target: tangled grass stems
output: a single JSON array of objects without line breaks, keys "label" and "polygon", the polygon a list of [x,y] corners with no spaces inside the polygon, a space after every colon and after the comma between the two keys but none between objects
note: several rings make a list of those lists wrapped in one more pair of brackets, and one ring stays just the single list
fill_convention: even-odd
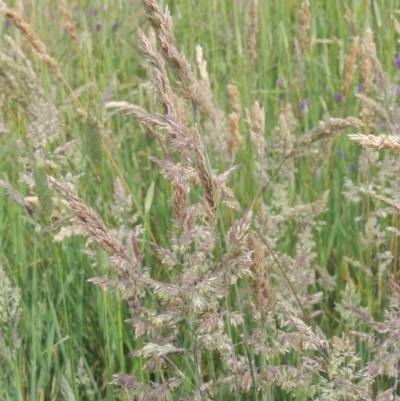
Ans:
[{"label": "tangled grass stems", "polygon": [[[41,59],[55,72],[57,76],[63,83],[70,93],[73,99],[86,117],[88,114],[75,92],[72,88],[62,72],[56,60],[47,53],[46,46],[34,30],[29,23],[25,22],[22,16],[16,11],[10,8],[1,0],[0,1],[0,12],[8,18],[11,18],[15,25],[21,32],[28,42],[35,50]],[[116,170],[125,188],[132,196],[136,206],[143,218],[144,216],[142,209],[131,191],[131,189],[125,179],[120,167],[111,153],[107,146],[103,143],[103,149],[106,153],[108,158],[111,162]],[[60,0],[60,6],[66,17],[70,35],[73,40],[76,35],[75,29],[70,20],[70,13],[66,6],[64,1]],[[152,239],[154,242],[155,238],[150,226],[147,224],[147,228]]]},{"label": "tangled grass stems", "polygon": [[[171,194],[171,226],[157,225],[159,241],[168,244],[164,249],[154,241],[150,245],[158,260],[154,264],[137,214],[130,216],[133,202],[120,179],[114,183],[114,202],[109,215],[96,200],[97,213],[86,204],[66,179],[47,178],[51,185],[66,201],[72,214],[61,217],[65,204],[54,202],[50,225],[36,231],[44,234],[66,224],[57,236],[83,235],[89,248],[86,253],[95,259],[99,274],[88,281],[104,289],[115,289],[128,303],[135,339],[126,343],[136,348],[128,355],[142,360],[133,366],[131,375],[117,373],[112,383],[120,386],[127,399],[171,399],[176,395],[196,400],[226,397],[262,399],[281,396],[285,392],[300,399],[374,399],[371,382],[383,374],[394,375],[399,358],[394,340],[398,286],[395,276],[390,276],[388,284],[390,309],[383,322],[376,322],[362,307],[359,287],[374,293],[373,273],[377,272],[379,309],[385,302],[385,269],[396,255],[385,250],[385,236],[379,222],[390,209],[374,210],[369,200],[367,224],[360,237],[367,246],[367,256],[360,261],[345,260],[350,266],[346,285],[342,284],[343,266],[339,266],[335,277],[324,265],[318,266],[325,257],[317,246],[317,235],[323,228],[319,215],[325,211],[328,195],[326,190],[314,203],[304,203],[296,187],[306,154],[315,167],[324,157],[314,147],[315,141],[332,138],[339,129],[363,127],[359,119],[332,119],[297,138],[298,128],[307,124],[296,118],[293,106],[281,104],[276,128],[267,137],[271,119],[265,124],[266,111],[257,100],[244,117],[255,158],[248,163],[252,173],[245,177],[258,191],[247,209],[241,207],[227,183],[235,168],[235,158],[247,157],[246,144],[238,140],[242,123],[240,97],[233,93],[229,107],[236,114],[231,117],[217,106],[212,96],[205,58],[200,48],[196,47],[199,81],[186,58],[178,51],[169,11],[163,12],[153,1],[146,0],[147,13],[158,36],[160,54],[152,40],[139,30],[140,46],[151,68],[152,84],[145,82],[146,88],[158,92],[160,114],[123,102],[109,102],[106,106],[134,116],[161,148],[149,159],[158,165],[167,183],[166,194]],[[367,150],[359,161],[360,176],[369,177],[369,165],[380,172],[379,178],[358,189],[350,180],[345,181],[347,197],[355,199],[360,192],[398,209],[398,203],[375,193],[394,194],[381,183],[389,181],[392,188],[399,188],[390,166],[393,160],[379,160],[374,152]],[[397,149],[393,136],[396,122],[390,107],[381,112],[381,100],[363,99],[365,117],[372,131],[384,126],[391,131],[383,137],[351,136],[372,149],[384,148]],[[59,394],[78,398],[83,391],[79,366],[71,359],[72,378],[62,372]],[[371,325],[369,333],[358,333],[359,338],[369,340],[366,349],[374,355],[365,369],[355,351],[355,317]],[[1,180],[0,185],[11,199],[32,215],[31,221],[42,223],[36,209],[40,197],[35,196],[35,204]],[[300,23],[305,34],[297,40],[298,57],[307,50],[312,17],[308,2],[303,2]],[[329,310],[334,324],[327,324],[319,313],[326,309],[335,284],[339,284],[336,310]],[[327,338],[318,325],[330,331],[342,326],[345,336]],[[370,60],[378,83],[383,84],[383,73],[379,72],[369,48]],[[42,179],[48,172],[57,177],[56,165],[48,163],[40,173]],[[380,387],[378,399],[396,393],[392,382],[389,389]],[[151,222],[150,197],[146,195],[144,216]],[[32,398],[37,392],[34,371],[30,378]],[[113,348],[107,341],[111,333],[106,326],[107,356],[112,356]],[[154,196],[161,205],[164,194],[160,185]],[[168,79],[168,67],[178,78],[178,84]],[[99,277],[107,271],[117,273],[113,279]],[[228,170],[217,174],[214,161]],[[104,305],[102,319],[112,325]],[[326,177],[314,170],[309,178]],[[69,221],[85,228],[86,233],[80,232]],[[120,342],[119,353],[123,358],[125,344]],[[37,111],[21,102],[33,116]],[[354,68],[353,60],[349,57],[348,72]],[[104,384],[104,372],[100,372],[98,382]],[[40,368],[41,360],[37,359],[34,366]],[[242,177],[237,168],[234,178]],[[391,100],[389,89],[385,102]],[[36,132],[40,121],[35,118]],[[251,66],[258,72],[258,63]],[[118,334],[122,333],[120,318]],[[391,233],[396,235],[395,223]]]}]

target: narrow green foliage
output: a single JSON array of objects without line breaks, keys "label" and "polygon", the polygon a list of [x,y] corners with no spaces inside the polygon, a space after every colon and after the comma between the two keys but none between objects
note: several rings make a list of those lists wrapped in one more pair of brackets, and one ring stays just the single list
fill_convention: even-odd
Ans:
[{"label": "narrow green foliage", "polygon": [[145,214],[147,214],[150,210],[151,206],[153,202],[154,196],[155,185],[154,181],[152,181],[148,189],[145,199]]},{"label": "narrow green foliage", "polygon": [[100,273],[106,272],[106,271],[108,267],[108,257],[107,252],[100,247],[98,246],[96,246],[97,260],[97,262],[99,270]]},{"label": "narrow green foliage", "polygon": [[102,140],[99,126],[98,122],[94,116],[90,112],[87,117],[86,123],[87,133],[87,147],[89,154],[89,156],[94,166],[96,175],[100,175],[101,169],[103,163],[103,159]]},{"label": "narrow green foliage", "polygon": [[0,381],[5,377],[12,385],[15,389],[13,392],[15,399],[17,399],[19,379],[18,365],[16,358],[16,352],[20,343],[19,332],[18,332],[21,313],[21,293],[20,289],[12,284],[9,278],[4,270],[2,265],[0,265],[0,365],[4,371],[0,373]]}]

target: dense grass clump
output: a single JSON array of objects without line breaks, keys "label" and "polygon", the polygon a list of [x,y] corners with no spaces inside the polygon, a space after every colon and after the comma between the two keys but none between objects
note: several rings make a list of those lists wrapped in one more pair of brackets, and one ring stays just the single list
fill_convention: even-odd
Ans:
[{"label": "dense grass clump", "polygon": [[167,6],[154,0],[105,2],[42,2],[29,5],[0,1],[0,11],[3,16],[0,53],[1,129],[0,229],[0,398],[10,400],[211,400],[382,400],[398,398],[400,276],[398,272],[398,212],[399,164],[395,152],[400,151],[397,74],[400,62],[396,52],[400,28],[394,3],[345,4],[321,1],[217,1],[171,0]]}]

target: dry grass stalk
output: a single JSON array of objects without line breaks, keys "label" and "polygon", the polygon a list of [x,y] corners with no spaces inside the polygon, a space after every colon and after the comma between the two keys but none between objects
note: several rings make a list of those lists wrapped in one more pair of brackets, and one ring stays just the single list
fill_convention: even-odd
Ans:
[{"label": "dry grass stalk", "polygon": [[253,64],[257,59],[258,55],[257,48],[257,36],[259,29],[259,4],[258,0],[251,0],[249,8],[250,8],[249,13],[249,18],[247,30],[248,35],[247,40],[247,49],[250,60]]},{"label": "dry grass stalk", "polygon": [[86,121],[87,143],[87,147],[88,153],[93,165],[95,173],[98,179],[101,183],[101,170],[103,162],[103,157],[102,138],[100,130],[100,126],[98,120],[90,113],[88,113]]},{"label": "dry grass stalk", "polygon": [[94,210],[87,206],[78,195],[71,185],[59,183],[54,177],[48,177],[48,181],[52,186],[68,203],[74,214],[74,222],[84,227],[93,240],[102,248],[114,256],[125,259],[125,253],[124,248],[120,240],[112,235],[107,228],[104,223]]},{"label": "dry grass stalk", "polygon": [[381,63],[376,53],[369,54],[371,59],[374,71],[374,76],[378,97],[382,98],[386,104],[386,106],[388,105],[390,89],[389,80],[388,76],[385,72]]},{"label": "dry grass stalk", "polygon": [[31,118],[36,119],[40,114],[40,105],[43,104],[45,97],[43,88],[33,69],[31,64],[16,42],[6,34],[5,37],[11,48],[0,46],[0,80],[3,92],[8,99],[12,99],[19,103]]},{"label": "dry grass stalk", "polygon": [[31,87],[35,86],[36,90],[40,91],[40,97],[44,97],[43,89],[41,87],[39,83],[40,82],[33,68],[31,63],[28,59],[25,54],[18,45],[10,36],[6,35],[5,34],[5,39],[10,45],[13,51],[18,57],[21,61],[22,60],[27,68],[30,81],[31,80],[35,82],[31,83]]},{"label": "dry grass stalk", "polygon": [[299,14],[300,29],[299,36],[299,41],[300,47],[302,54],[306,50],[309,44],[309,34],[311,26],[310,2],[308,0],[301,3]]},{"label": "dry grass stalk", "polygon": [[89,82],[85,84],[72,91],[70,95],[64,100],[62,105],[59,108],[60,112],[70,109],[72,104],[73,105],[76,101],[76,99],[79,99],[84,92],[93,87],[95,87],[95,83],[93,82]]},{"label": "dry grass stalk", "polygon": [[[295,129],[297,125],[297,121],[294,119],[290,103],[285,106],[281,108],[279,114],[278,120],[278,124],[275,131],[276,132],[277,144],[276,148],[278,152],[285,156],[293,153],[293,148],[296,138],[295,134]],[[287,158],[283,166],[285,175],[289,180],[293,180],[293,175],[295,171],[294,161],[293,158]]]},{"label": "dry grass stalk", "polygon": [[348,59],[346,72],[344,86],[343,84],[342,92],[344,96],[347,96],[355,69],[356,69],[356,60],[358,52],[359,44],[359,37],[357,36],[353,38],[353,42],[351,48]]},{"label": "dry grass stalk", "polygon": [[305,69],[304,64],[303,55],[301,50],[299,41],[297,37],[292,38],[294,42],[295,62],[296,66],[295,73],[295,78],[299,84],[302,84],[305,80]]},{"label": "dry grass stalk", "polygon": [[147,37],[151,44],[151,46],[153,49],[157,49],[157,37],[155,32],[153,28],[150,26],[147,33]]},{"label": "dry grass stalk", "polygon": [[187,192],[185,188],[182,184],[177,182],[174,187],[175,190],[173,200],[172,198],[173,212],[172,220],[176,227],[181,228],[179,229],[184,230],[186,224],[189,216],[188,204],[189,204],[188,200],[188,196]]},{"label": "dry grass stalk", "polygon": [[203,49],[200,45],[196,45],[196,61],[200,76],[203,83],[206,87],[210,89],[211,88],[208,71],[207,68],[207,62],[204,58],[203,53]]},{"label": "dry grass stalk", "polygon": [[374,195],[375,198],[382,201],[383,202],[399,211],[400,211],[400,202],[397,202],[393,200],[383,196],[378,195]]},{"label": "dry grass stalk", "polygon": [[227,141],[227,148],[231,159],[237,151],[243,139],[242,135],[240,133],[239,124],[241,108],[240,101],[240,93],[236,85],[230,84],[227,87],[227,91],[229,96],[230,102],[233,112],[229,114],[228,118],[229,126],[229,135]]},{"label": "dry grass stalk", "polygon": [[290,123],[285,109],[281,109],[279,114],[278,121],[277,131],[279,144],[279,148],[283,154],[292,153],[293,147],[295,137],[292,130],[289,128]]},{"label": "dry grass stalk", "polygon": [[365,147],[369,148],[378,149],[389,149],[393,150],[400,151],[400,136],[396,135],[383,135],[385,134],[374,136],[376,135],[352,134],[348,134],[349,138],[354,141]]},{"label": "dry grass stalk", "polygon": [[148,131],[154,138],[158,140],[161,146],[165,146],[165,151],[169,152],[162,137],[152,128],[157,126],[169,135],[183,158],[186,158],[186,155],[189,150],[194,150],[196,157],[196,163],[198,170],[199,179],[204,192],[208,207],[208,214],[212,217],[213,223],[216,223],[216,204],[214,198],[212,180],[209,172],[204,143],[198,130],[194,128],[190,129],[185,126],[181,123],[173,120],[173,118],[167,115],[152,115],[140,107],[123,102],[110,102],[106,104],[106,108],[116,108],[128,115],[133,115]]},{"label": "dry grass stalk", "polygon": [[31,25],[25,22],[20,14],[14,10],[8,8],[6,4],[1,0],[0,1],[0,12],[6,17],[11,19],[15,25],[36,51],[41,59],[47,64],[54,70],[58,72],[59,68],[57,61],[53,58],[47,54],[46,48],[44,44],[36,33],[32,28]]},{"label": "dry grass stalk", "polygon": [[360,99],[367,107],[369,109],[375,114],[384,122],[388,129],[392,126],[390,119],[386,111],[377,101],[362,94],[356,94],[356,97]]},{"label": "dry grass stalk", "polygon": [[263,264],[263,250],[256,240],[254,235],[251,231],[249,236],[250,242],[250,248],[252,251],[252,262],[251,269],[253,274],[252,278],[253,290],[256,301],[255,306],[256,315],[260,317],[258,319],[265,314],[269,301],[270,296],[269,279],[269,275],[267,270]]},{"label": "dry grass stalk", "polygon": [[231,160],[233,157],[236,153],[243,139],[242,135],[240,134],[239,123],[239,116],[240,115],[235,112],[229,114],[228,118],[229,126],[229,135],[227,141],[227,147]]},{"label": "dry grass stalk", "polygon": [[265,142],[264,138],[265,126],[265,117],[264,106],[263,108],[257,100],[250,110],[245,109],[245,121],[248,127],[250,134],[250,139],[254,147],[254,149],[258,162],[261,163],[264,157],[265,151]]},{"label": "dry grass stalk", "polygon": [[[151,64],[154,79],[162,100],[164,115],[152,115],[139,107],[119,102],[107,103],[106,108],[117,108],[127,114],[133,114],[152,136],[158,140],[166,156],[171,155],[163,138],[154,128],[158,128],[163,131],[171,138],[172,144],[179,152],[183,161],[190,162],[189,152],[194,151],[198,180],[204,192],[205,200],[204,206],[207,213],[210,217],[213,225],[217,225],[216,203],[214,193],[212,176],[208,164],[206,151],[203,139],[198,129],[194,128],[189,128],[183,123],[177,110],[175,99],[169,83],[163,59],[159,56],[143,33],[139,31],[141,47]],[[192,103],[195,110],[200,109],[217,125],[215,108],[209,91],[201,83],[197,81],[187,60],[176,48],[176,41],[172,30],[173,22],[168,9],[163,13],[158,3],[153,0],[143,0],[142,2],[148,19],[157,36],[163,57],[169,65],[176,73],[180,82],[183,96]],[[176,181],[178,165],[174,165],[170,163],[160,162],[164,167],[164,172],[171,179]],[[180,174],[186,174],[189,168],[185,167]]]},{"label": "dry grass stalk", "polygon": [[159,45],[165,58],[171,67],[176,73],[180,82],[182,95],[202,111],[217,125],[216,119],[217,119],[214,102],[209,97],[195,77],[191,67],[184,55],[177,50],[176,40],[172,30],[173,24],[172,18],[168,9],[163,13],[159,5],[156,0],[142,0],[146,15],[157,35]]},{"label": "dry grass stalk", "polygon": [[228,84],[227,89],[228,94],[230,102],[232,108],[235,113],[240,114],[241,112],[241,98],[239,90],[237,86],[233,84]]},{"label": "dry grass stalk", "polygon": [[159,144],[161,149],[166,157],[170,159],[171,154],[166,143],[164,138],[154,127],[157,123],[147,111],[143,109],[138,106],[129,104],[129,103],[121,101],[122,102],[107,102],[105,105],[107,109],[116,109],[128,115],[133,115],[142,125],[150,136],[157,140]]},{"label": "dry grass stalk", "polygon": [[120,290],[123,296],[127,301],[132,311],[141,306],[140,298],[137,287],[137,281],[139,278],[139,265],[142,259],[142,256],[138,247],[136,237],[132,234],[131,240],[133,252],[127,252],[124,247],[120,239],[111,233],[96,212],[85,204],[71,185],[58,182],[55,178],[50,176],[48,180],[51,186],[67,201],[70,208],[73,213],[73,222],[83,227],[92,239],[105,251],[111,255],[110,260],[117,268],[118,274],[120,280],[112,280],[95,277],[88,280],[88,281],[100,286],[106,287],[115,287]]},{"label": "dry grass stalk", "polygon": [[204,193],[208,208],[206,208],[207,214],[211,217],[211,221],[214,226],[217,226],[217,212],[216,203],[214,195],[213,181],[210,175],[203,141],[198,130],[194,128],[191,130],[195,144],[196,162],[199,176]]},{"label": "dry grass stalk", "polygon": [[345,20],[349,26],[353,37],[358,36],[357,31],[355,19],[353,14],[349,6],[345,4],[344,6],[346,11],[345,12],[345,17],[344,15]]},{"label": "dry grass stalk", "polygon": [[400,35],[400,24],[394,17],[394,25],[396,33]]},{"label": "dry grass stalk", "polygon": [[69,37],[76,42],[77,38],[77,32],[75,26],[73,22],[72,14],[65,0],[58,0],[58,3],[61,10],[63,14],[65,22],[65,28],[67,29]]},{"label": "dry grass stalk", "polygon": [[140,47],[144,53],[151,67],[153,80],[161,100],[161,105],[165,114],[173,116],[176,121],[181,121],[181,119],[174,94],[169,81],[163,58],[157,53],[149,38],[139,29],[138,32]]},{"label": "dry grass stalk", "polygon": [[22,194],[14,189],[10,184],[0,179],[0,188],[4,189],[5,192],[8,197],[14,202],[24,209],[31,215],[33,214],[35,210],[33,206],[27,201],[26,200]]},{"label": "dry grass stalk", "polygon": [[373,64],[371,58],[371,54],[376,54],[376,45],[375,45],[373,33],[371,29],[367,29],[364,39],[361,46],[361,76],[362,90],[364,94],[367,93],[372,83],[374,78],[373,69]]},{"label": "dry grass stalk", "polygon": [[332,118],[327,122],[320,122],[318,126],[311,130],[307,133],[296,140],[291,155],[297,154],[302,148],[307,147],[318,140],[322,138],[329,138],[333,136],[336,131],[352,127],[362,127],[363,123],[358,119],[353,117],[349,117],[345,119],[339,118]]}]

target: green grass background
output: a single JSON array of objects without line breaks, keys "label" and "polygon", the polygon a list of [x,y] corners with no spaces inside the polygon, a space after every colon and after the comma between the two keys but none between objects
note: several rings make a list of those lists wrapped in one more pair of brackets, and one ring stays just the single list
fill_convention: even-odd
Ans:
[{"label": "green grass background", "polygon": [[[398,37],[391,21],[399,1],[367,1],[311,0],[311,43],[304,60],[305,78],[302,85],[295,80],[296,65],[293,40],[297,32],[300,0],[280,0],[260,1],[259,59],[254,66],[249,63],[246,48],[247,1],[225,0],[172,0],[168,2],[174,21],[178,47],[195,66],[195,45],[203,46],[214,94],[222,110],[230,111],[225,87],[230,83],[236,84],[241,92],[243,107],[250,107],[257,98],[265,106],[267,143],[277,122],[279,107],[289,101],[299,119],[299,134],[329,117],[357,116],[361,107],[354,97],[360,74],[355,74],[348,98],[338,103],[334,95],[340,93],[344,80],[347,56],[352,42],[352,33],[344,18],[345,2],[352,11],[358,32],[363,35],[367,27],[374,31],[378,55],[386,72],[393,78],[397,68],[394,61],[398,53]],[[21,342],[12,369],[17,385],[11,385],[4,367],[0,367],[0,400],[62,400],[60,386],[62,376],[71,377],[72,391],[77,399],[96,399],[113,400],[118,398],[116,388],[107,385],[115,372],[124,371],[148,379],[140,360],[133,361],[125,355],[140,346],[140,341],[134,342],[133,328],[124,322],[130,315],[115,293],[104,293],[85,280],[101,274],[90,265],[94,262],[83,254],[84,241],[75,237],[53,244],[51,235],[37,237],[34,230],[34,221],[0,191],[0,261],[12,282],[22,290],[22,316],[19,329]],[[106,144],[142,212],[146,194],[152,180],[156,186],[154,201],[146,219],[152,229],[145,234],[148,240],[153,234],[160,245],[167,245],[166,234],[169,224],[169,201],[171,192],[148,157],[159,153],[157,147],[133,119],[118,115],[107,121],[102,120],[104,99],[123,100],[148,108],[152,108],[143,84],[148,80],[144,58],[138,48],[136,31],[139,26],[146,32],[148,27],[139,1],[71,1],[80,44],[72,42],[63,30],[62,15],[55,2],[44,0],[26,5],[24,15],[45,43],[49,54],[57,60],[69,85],[74,89],[90,82],[94,84],[79,97],[83,107],[94,114],[112,132]],[[316,180],[306,159],[298,162],[298,181],[294,190],[305,201],[311,201],[330,188],[329,210],[323,217],[327,224],[318,235],[317,262],[332,274],[337,273],[337,287],[333,296],[326,298],[320,323],[322,330],[329,336],[341,333],[342,326],[339,315],[333,317],[333,304],[338,301],[348,277],[355,279],[364,304],[371,306],[378,317],[385,299],[375,299],[374,278],[359,277],[343,260],[344,255],[363,261],[368,261],[358,239],[363,222],[355,223],[355,218],[366,212],[366,202],[354,206],[342,196],[344,176],[357,182],[363,179],[351,166],[357,167],[359,148],[344,136],[337,142],[331,158],[324,163],[322,175]],[[11,183],[21,192],[28,195],[27,189],[19,183],[20,165],[15,161],[19,153],[16,140],[25,139],[29,122],[23,109],[8,98],[0,105],[9,132],[0,136],[0,154],[1,178]],[[100,212],[111,227],[114,223],[109,213],[113,201],[112,188],[119,171],[106,155],[102,183],[98,184],[85,158],[71,170],[87,173],[78,186],[78,191],[86,202]],[[251,146],[242,120],[241,127],[245,137],[237,156],[240,167],[234,176],[231,186],[242,205],[249,205],[257,192],[256,175],[249,174],[254,168]],[[69,90],[30,50],[15,27],[2,20],[1,33],[20,39],[42,82],[48,100],[60,106],[70,94]],[[85,121],[73,103],[62,115],[64,122],[62,141],[78,138],[85,144]],[[94,395],[85,398],[75,377],[80,359],[89,378]],[[154,277],[161,277],[160,264],[147,252],[145,263],[152,266]],[[294,239],[288,238],[279,250],[290,254]],[[299,116],[299,103],[311,100],[309,111]],[[295,395],[282,394],[280,399],[294,399]],[[365,364],[369,355],[362,354],[361,364]],[[284,88],[278,87],[278,78],[284,80]],[[47,224],[45,217],[41,217],[42,226]]]}]

